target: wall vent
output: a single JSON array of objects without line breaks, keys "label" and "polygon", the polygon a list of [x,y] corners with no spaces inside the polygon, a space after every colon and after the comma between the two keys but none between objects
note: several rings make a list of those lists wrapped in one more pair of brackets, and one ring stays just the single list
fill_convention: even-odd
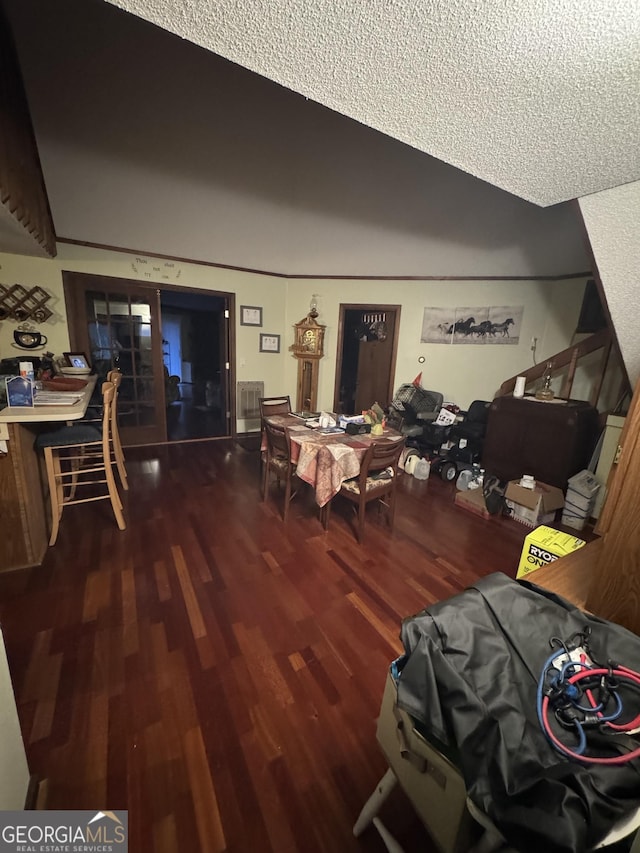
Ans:
[{"label": "wall vent", "polygon": [[236,396],[237,404],[237,418],[247,420],[260,419],[259,398],[264,396],[264,381],[239,381],[237,384],[237,392]]}]

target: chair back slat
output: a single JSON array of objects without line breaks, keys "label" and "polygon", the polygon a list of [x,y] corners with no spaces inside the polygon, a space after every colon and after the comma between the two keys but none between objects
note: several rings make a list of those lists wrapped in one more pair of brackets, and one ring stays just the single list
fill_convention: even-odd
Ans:
[{"label": "chair back slat", "polygon": [[271,457],[275,456],[290,459],[291,450],[290,445],[290,437],[288,431],[284,428],[280,428],[266,422],[264,426],[267,443],[268,456]]},{"label": "chair back slat", "polygon": [[397,470],[399,459],[405,444],[405,440],[381,440],[383,441],[374,442],[367,451],[362,461],[360,472],[360,479],[362,482],[366,481],[368,475],[372,472],[383,470],[390,466],[395,472]]},{"label": "chair back slat", "polygon": [[272,415],[287,414],[292,411],[290,399],[290,395],[282,395],[275,397],[263,397],[259,398],[259,403],[261,419],[264,424],[264,418]]}]

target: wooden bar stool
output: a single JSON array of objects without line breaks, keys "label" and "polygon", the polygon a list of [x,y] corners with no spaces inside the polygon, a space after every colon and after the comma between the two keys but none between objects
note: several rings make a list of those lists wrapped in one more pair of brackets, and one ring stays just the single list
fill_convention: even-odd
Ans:
[{"label": "wooden bar stool", "polygon": [[113,369],[107,375],[107,381],[112,382],[115,389],[114,400],[112,408],[111,421],[111,433],[113,453],[118,471],[120,481],[124,490],[129,490],[125,463],[125,459],[120,439],[117,416],[117,408],[119,392],[119,388],[122,381],[122,373],[117,369]]},{"label": "wooden bar stool", "polygon": [[[103,500],[110,500],[119,530],[124,530],[126,526],[113,472],[112,449],[112,413],[116,389],[112,382],[104,382],[102,388],[103,409],[101,429],[89,423],[63,427],[42,433],[36,438],[36,447],[44,452],[51,506],[51,533],[49,545],[55,544],[63,511],[67,505]],[[87,486],[102,486],[102,493],[76,498],[77,490]]]},{"label": "wooden bar stool", "polygon": [[[129,490],[124,454],[120,440],[117,415],[117,408],[119,392],[119,387],[122,381],[122,374],[118,368],[108,371],[106,381],[113,383],[115,389],[113,405],[111,411],[111,455],[112,461],[117,467],[120,482],[124,490]],[[92,414],[79,421],[72,422],[71,425],[95,424],[97,428],[101,428],[102,422],[102,412],[103,406],[90,406]]]}]

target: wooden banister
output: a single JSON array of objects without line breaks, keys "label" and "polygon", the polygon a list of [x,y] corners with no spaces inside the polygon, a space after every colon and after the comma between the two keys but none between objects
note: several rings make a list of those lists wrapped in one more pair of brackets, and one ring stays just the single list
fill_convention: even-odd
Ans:
[{"label": "wooden banister", "polygon": [[5,13],[0,7],[0,117],[0,204],[6,209],[0,213],[9,217],[31,236],[47,255],[54,257],[56,253],[56,238],[28,105],[12,35]]},{"label": "wooden banister", "polygon": [[[599,350],[603,350],[598,379],[592,394],[591,404],[595,406],[601,390],[605,371],[606,371],[613,342],[612,335],[609,329],[605,328],[532,367],[520,372],[519,376],[525,376],[526,387],[546,374],[546,365],[550,360],[553,364],[553,373],[558,374],[568,367],[567,374],[563,383],[560,396],[569,399],[577,366],[580,359]],[[504,381],[496,393],[495,397],[505,396],[513,393],[517,377],[516,375]]]}]

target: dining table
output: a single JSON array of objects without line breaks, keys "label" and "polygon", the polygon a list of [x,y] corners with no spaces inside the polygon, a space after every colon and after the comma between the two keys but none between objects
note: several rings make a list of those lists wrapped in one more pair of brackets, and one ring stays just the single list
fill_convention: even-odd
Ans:
[{"label": "dining table", "polygon": [[41,469],[41,459],[34,447],[35,438],[41,429],[55,423],[62,424],[78,420],[85,415],[97,382],[97,375],[86,376],[86,384],[82,390],[68,395],[69,402],[58,405],[6,406],[0,410],[0,542],[0,571],[40,565],[48,548],[46,479]]},{"label": "dining table", "polygon": [[405,436],[392,428],[384,428],[382,435],[362,434],[349,434],[343,431],[329,432],[307,426],[304,421],[293,415],[271,415],[266,420],[273,426],[287,429],[291,442],[291,461],[296,464],[296,475],[314,488],[316,503],[322,508],[339,492],[343,482],[358,476],[362,459],[373,442],[388,441],[403,441]]}]

